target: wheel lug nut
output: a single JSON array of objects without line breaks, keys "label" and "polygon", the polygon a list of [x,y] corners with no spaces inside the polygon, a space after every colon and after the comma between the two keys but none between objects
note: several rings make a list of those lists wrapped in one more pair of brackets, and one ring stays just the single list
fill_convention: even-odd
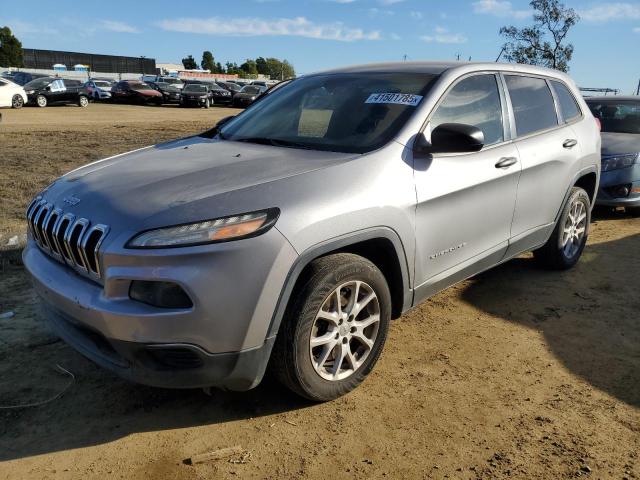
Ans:
[{"label": "wheel lug nut", "polygon": [[351,327],[350,331],[351,333],[355,333],[357,329],[355,327]]},{"label": "wheel lug nut", "polygon": [[339,339],[339,335],[340,337],[339,333],[336,333],[335,338],[336,340]]},{"label": "wheel lug nut", "polygon": [[348,339],[347,338],[343,338],[342,342],[344,343],[342,344],[346,344],[348,341]]}]

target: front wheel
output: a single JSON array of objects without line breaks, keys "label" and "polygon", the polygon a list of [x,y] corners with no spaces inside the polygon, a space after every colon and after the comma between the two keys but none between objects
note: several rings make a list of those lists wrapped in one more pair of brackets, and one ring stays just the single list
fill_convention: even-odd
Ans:
[{"label": "front wheel", "polygon": [[276,377],[286,386],[298,394],[314,401],[329,401],[349,392],[360,384],[370,372],[379,358],[387,336],[391,314],[391,302],[389,289],[384,276],[376,266],[362,257],[351,254],[342,253],[320,258],[311,264],[309,273],[302,285],[298,286],[287,309],[274,349],[271,367]]},{"label": "front wheel", "polygon": [[38,95],[36,98],[36,103],[38,107],[42,108],[46,107],[48,102],[46,97],[43,95]]},{"label": "front wheel", "polygon": [[87,107],[89,105],[89,101],[88,97],[84,96],[80,96],[78,101],[78,105],[83,108]]},{"label": "front wheel", "polygon": [[534,257],[538,263],[547,268],[560,270],[569,269],[577,263],[584,249],[588,237],[591,214],[590,200],[586,191],[578,187],[573,187],[554,230],[551,236],[545,245],[539,249],[534,251]]},{"label": "front wheel", "polygon": [[24,100],[21,95],[18,94],[13,96],[11,104],[11,107],[15,109],[19,109],[23,107],[24,103]]}]

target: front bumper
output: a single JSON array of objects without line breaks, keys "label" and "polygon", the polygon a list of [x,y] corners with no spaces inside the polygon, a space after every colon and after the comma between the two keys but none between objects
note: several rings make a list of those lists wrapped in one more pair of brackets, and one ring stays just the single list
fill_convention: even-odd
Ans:
[{"label": "front bumper", "polygon": [[180,104],[186,106],[202,106],[206,105],[207,99],[208,98],[191,98],[184,96],[180,98]]},{"label": "front bumper", "polygon": [[[266,337],[279,295],[296,253],[275,228],[258,237],[208,246],[153,251],[123,250],[105,255],[104,286],[84,277],[47,255],[31,239],[23,253],[23,263],[33,278],[34,288],[43,301],[45,316],[56,333],[78,351],[98,364],[132,381],[153,386],[183,388],[213,386],[236,390],[245,390],[257,386],[264,372],[276,336]],[[173,281],[182,286],[193,301],[193,307],[185,309],[166,309],[150,306],[130,299],[128,293],[131,280]]]},{"label": "front bumper", "polygon": [[[614,207],[636,207],[640,206],[640,164],[634,164],[633,166],[604,172],[601,173],[600,181],[596,203],[598,205]],[[619,186],[628,186],[630,193],[626,196],[621,197],[617,196],[616,189]]]}]

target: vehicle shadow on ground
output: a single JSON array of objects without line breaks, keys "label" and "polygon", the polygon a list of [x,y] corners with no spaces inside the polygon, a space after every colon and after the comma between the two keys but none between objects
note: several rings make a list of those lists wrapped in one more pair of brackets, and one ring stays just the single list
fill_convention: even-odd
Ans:
[{"label": "vehicle shadow on ground", "polygon": [[[148,387],[127,382],[87,360],[51,333],[40,316],[38,303],[23,267],[6,265],[0,273],[0,313],[10,310],[16,312],[13,318],[0,320],[0,462],[43,454],[105,444],[136,433],[221,424],[237,420],[273,416],[272,423],[285,422],[286,413],[315,405],[291,393],[268,375],[256,389],[246,392],[226,392],[214,389],[209,396],[200,389],[186,390],[171,390]],[[41,401],[52,397],[63,391],[62,396],[42,406],[8,410],[5,406]],[[239,440],[222,438],[214,429],[211,440],[211,449],[225,447]],[[54,370],[57,363],[75,375],[75,382],[64,392],[71,378]]]},{"label": "vehicle shadow on ground", "polygon": [[[475,277],[464,287],[462,299],[490,314],[540,331],[550,350],[569,371],[579,376],[595,387],[632,406],[640,407],[640,297],[636,280],[640,267],[640,235],[636,235],[587,246],[579,263],[571,270],[560,272],[540,269],[531,257],[515,259]],[[620,217],[619,213],[610,212],[593,220]]]}]

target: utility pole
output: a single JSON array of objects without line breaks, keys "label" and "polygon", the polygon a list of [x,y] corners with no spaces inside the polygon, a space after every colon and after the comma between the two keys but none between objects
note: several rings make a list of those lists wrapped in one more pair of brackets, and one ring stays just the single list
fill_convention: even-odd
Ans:
[{"label": "utility pole", "polygon": [[636,95],[640,95],[640,79],[639,79],[637,88],[636,93]]},{"label": "utility pole", "polygon": [[404,54],[403,57],[403,61],[406,62],[407,60],[407,54]]}]

